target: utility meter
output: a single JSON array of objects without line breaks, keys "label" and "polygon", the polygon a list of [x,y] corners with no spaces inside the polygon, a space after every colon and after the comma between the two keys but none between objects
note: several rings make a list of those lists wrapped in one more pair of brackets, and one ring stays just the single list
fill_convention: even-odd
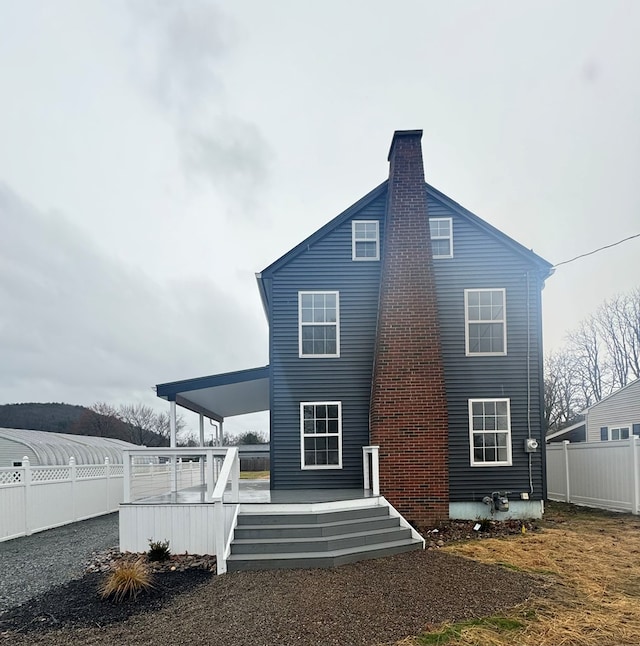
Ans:
[{"label": "utility meter", "polygon": [[526,438],[525,441],[524,445],[524,449],[526,453],[532,453],[537,451],[539,446],[538,443],[537,439],[533,438]]}]

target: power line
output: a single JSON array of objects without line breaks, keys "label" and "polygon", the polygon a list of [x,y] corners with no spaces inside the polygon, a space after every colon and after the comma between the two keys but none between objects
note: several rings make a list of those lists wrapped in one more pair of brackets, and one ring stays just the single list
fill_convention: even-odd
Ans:
[{"label": "power line", "polygon": [[592,255],[598,252],[621,244],[632,239],[640,237],[640,233],[639,233],[623,239],[611,244],[603,246],[591,251],[577,256],[568,260],[563,261],[555,264],[553,268],[557,268],[558,266],[567,264],[584,257]]}]

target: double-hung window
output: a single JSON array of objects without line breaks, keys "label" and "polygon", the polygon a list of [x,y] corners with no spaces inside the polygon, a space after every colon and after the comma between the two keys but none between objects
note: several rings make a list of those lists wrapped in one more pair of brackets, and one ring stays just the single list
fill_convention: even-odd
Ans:
[{"label": "double-hung window", "polygon": [[629,426],[623,426],[621,427],[614,427],[609,429],[610,439],[613,441],[620,440],[629,439],[630,431]]},{"label": "double-hung window", "polygon": [[342,468],[342,448],[341,443],[342,425],[341,402],[337,401],[327,402],[301,402],[300,406],[301,426],[301,468],[306,469],[333,469]]},{"label": "double-hung window", "polygon": [[469,406],[470,450],[471,466],[508,466],[512,464],[511,449],[510,405],[510,399],[469,399]]},{"label": "double-hung window", "polygon": [[339,357],[340,349],[339,314],[339,295],[338,291],[324,292],[299,292],[299,357]]},{"label": "double-hung window", "polygon": [[506,318],[506,291],[503,287],[499,289],[468,289],[464,290],[465,308],[465,326],[466,355],[505,355],[507,351]]},{"label": "double-hung window", "polygon": [[432,253],[434,259],[453,258],[453,239],[452,218],[430,218],[429,222]]},{"label": "double-hung window", "polygon": [[379,222],[376,220],[369,221],[365,220],[354,220],[352,223],[352,260],[357,261],[377,261],[380,257],[379,230]]}]

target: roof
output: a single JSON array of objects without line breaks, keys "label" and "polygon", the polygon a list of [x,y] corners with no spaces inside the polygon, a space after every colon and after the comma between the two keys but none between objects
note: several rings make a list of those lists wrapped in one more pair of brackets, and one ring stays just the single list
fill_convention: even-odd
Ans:
[{"label": "roof", "polygon": [[572,425],[559,430],[553,432],[546,435],[545,439],[546,443],[553,439],[559,440],[564,438],[565,435],[569,435],[584,426],[586,430],[586,420],[582,420],[577,422]]},{"label": "roof", "polygon": [[243,370],[156,385],[157,396],[167,400],[174,401],[179,405],[216,421],[221,421],[227,417],[269,410],[269,381],[270,373],[269,366]]},{"label": "roof", "polygon": [[[108,457],[111,464],[122,464],[122,450],[138,446],[124,441],[112,438],[58,433],[35,430],[0,428],[0,439],[8,440],[16,443],[16,450],[22,446],[31,450],[36,456],[39,465],[67,465],[71,457],[75,458],[77,464],[103,464]],[[24,457],[24,450],[20,456],[16,455],[15,460]]]},{"label": "roof", "polygon": [[[270,279],[272,275],[310,247],[375,200],[387,192],[388,181],[386,180],[341,213],[256,275],[263,306],[268,317],[269,310],[268,293],[264,281]],[[493,237],[516,253],[524,257],[538,267],[543,281],[553,273],[553,265],[532,251],[505,234],[453,200],[437,189],[426,183],[427,196],[440,202],[471,223]]]}]

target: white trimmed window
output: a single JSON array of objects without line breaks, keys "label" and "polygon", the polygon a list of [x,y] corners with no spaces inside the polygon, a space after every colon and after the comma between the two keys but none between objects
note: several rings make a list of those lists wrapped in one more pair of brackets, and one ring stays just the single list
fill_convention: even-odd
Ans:
[{"label": "white trimmed window", "polygon": [[510,399],[469,399],[470,454],[471,466],[508,466],[512,464],[511,448]]},{"label": "white trimmed window", "polygon": [[335,291],[327,292],[317,292],[299,292],[299,357],[339,357],[340,346],[339,319],[339,292]]},{"label": "white trimmed window", "polygon": [[466,355],[507,355],[506,316],[506,291],[503,287],[499,289],[464,289],[465,309],[465,346]]},{"label": "white trimmed window", "polygon": [[341,402],[336,401],[328,402],[301,402],[300,406],[301,426],[301,469],[337,469],[342,468],[342,425]]},{"label": "white trimmed window", "polygon": [[352,223],[352,260],[356,261],[378,261],[380,256],[379,251],[379,222],[376,220],[371,221],[363,220],[354,220]]},{"label": "white trimmed window", "polygon": [[630,433],[630,426],[623,426],[621,427],[615,427],[609,428],[609,439],[612,441],[620,440],[629,439]]},{"label": "white trimmed window", "polygon": [[434,259],[453,258],[453,241],[452,218],[429,218],[430,235],[433,257]]}]

